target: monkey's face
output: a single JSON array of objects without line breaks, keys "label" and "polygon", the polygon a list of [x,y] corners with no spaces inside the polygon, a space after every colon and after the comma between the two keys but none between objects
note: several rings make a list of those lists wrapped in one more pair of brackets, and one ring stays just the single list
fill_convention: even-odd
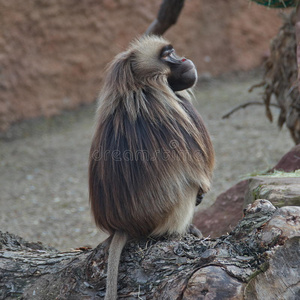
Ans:
[{"label": "monkey's face", "polygon": [[130,50],[127,54],[130,58],[131,70],[135,78],[135,82],[142,82],[142,84],[146,82],[148,78],[156,78],[161,75],[166,77],[169,85],[173,91],[179,91],[187,89],[193,86],[197,79],[197,71],[192,61],[183,57],[178,57],[175,53],[173,46],[169,44],[166,40],[160,37],[152,36],[146,36],[134,42]]},{"label": "monkey's face", "polygon": [[166,64],[170,68],[170,72],[168,76],[168,82],[173,91],[179,91],[187,89],[193,86],[197,79],[197,72],[195,67],[192,61],[183,57],[178,57],[175,53],[175,49],[170,45],[166,45],[162,50],[160,56],[161,61]]}]

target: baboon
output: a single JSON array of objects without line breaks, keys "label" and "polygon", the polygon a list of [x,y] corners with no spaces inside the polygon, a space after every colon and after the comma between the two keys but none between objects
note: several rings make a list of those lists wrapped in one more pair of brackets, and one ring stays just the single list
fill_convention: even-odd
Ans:
[{"label": "baboon", "polygon": [[103,88],[100,94],[97,115],[97,124],[90,151],[89,174],[89,189],[91,206],[96,224],[99,228],[113,236],[109,250],[107,284],[105,299],[117,299],[117,282],[118,268],[121,252],[128,238],[138,238],[152,236],[170,235],[175,233],[184,234],[191,223],[197,198],[209,190],[214,162],[214,152],[208,132],[200,116],[191,103],[192,93],[189,89],[197,82],[197,71],[191,60],[177,56],[171,44],[160,36],[145,36],[132,42],[127,51],[120,53],[109,66]]}]

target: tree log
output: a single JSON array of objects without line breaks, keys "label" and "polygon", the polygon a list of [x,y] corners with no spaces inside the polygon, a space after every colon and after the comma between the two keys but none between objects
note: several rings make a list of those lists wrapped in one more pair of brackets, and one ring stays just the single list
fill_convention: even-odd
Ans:
[{"label": "tree log", "polygon": [[[245,216],[231,233],[216,239],[200,239],[190,235],[156,239],[132,240],[126,246],[122,255],[119,273],[119,297],[123,299],[281,299],[296,299],[295,296],[300,294],[300,207],[284,207],[277,209],[267,200],[257,200],[245,210]],[[69,252],[61,252],[37,243],[29,243],[18,237],[7,233],[2,233],[0,237],[0,299],[27,299],[34,300],[73,299],[103,299],[105,291],[107,251],[108,241],[104,242],[92,250],[82,249]]]},{"label": "tree log", "polygon": [[150,25],[147,29],[145,33],[147,35],[152,34],[159,35],[163,35],[172,25],[176,24],[177,20],[184,5],[185,0],[163,0],[163,1],[160,7],[157,17]]}]

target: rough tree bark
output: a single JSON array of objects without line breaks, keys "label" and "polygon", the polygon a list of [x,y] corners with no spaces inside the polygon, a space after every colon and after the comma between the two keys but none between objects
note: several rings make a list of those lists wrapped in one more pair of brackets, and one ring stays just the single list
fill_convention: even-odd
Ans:
[{"label": "rough tree bark", "polygon": [[162,35],[173,25],[176,24],[177,20],[184,5],[185,0],[163,0],[163,1],[160,7],[157,17],[151,24],[147,29],[145,33],[147,35],[151,34]]},{"label": "rough tree bark", "polygon": [[[263,299],[299,299],[300,289],[300,207],[284,207],[277,209],[267,200],[258,200],[247,208],[244,218],[230,234],[216,239],[199,239],[190,235],[157,240],[149,239],[128,242],[122,255],[119,273],[119,298],[124,299]],[[50,300],[57,299],[102,299],[105,293],[107,241],[92,250],[85,249],[62,253],[39,244],[29,243],[18,237],[3,232],[0,237],[0,299],[11,299]]]}]

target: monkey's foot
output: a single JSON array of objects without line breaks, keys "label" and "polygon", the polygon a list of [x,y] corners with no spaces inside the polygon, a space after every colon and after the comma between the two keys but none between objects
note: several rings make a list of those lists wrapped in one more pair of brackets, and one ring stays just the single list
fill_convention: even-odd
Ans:
[{"label": "monkey's foot", "polygon": [[196,226],[192,224],[189,226],[188,233],[189,233],[194,235],[195,237],[202,238],[203,236],[200,230],[196,227],[194,227]]}]

